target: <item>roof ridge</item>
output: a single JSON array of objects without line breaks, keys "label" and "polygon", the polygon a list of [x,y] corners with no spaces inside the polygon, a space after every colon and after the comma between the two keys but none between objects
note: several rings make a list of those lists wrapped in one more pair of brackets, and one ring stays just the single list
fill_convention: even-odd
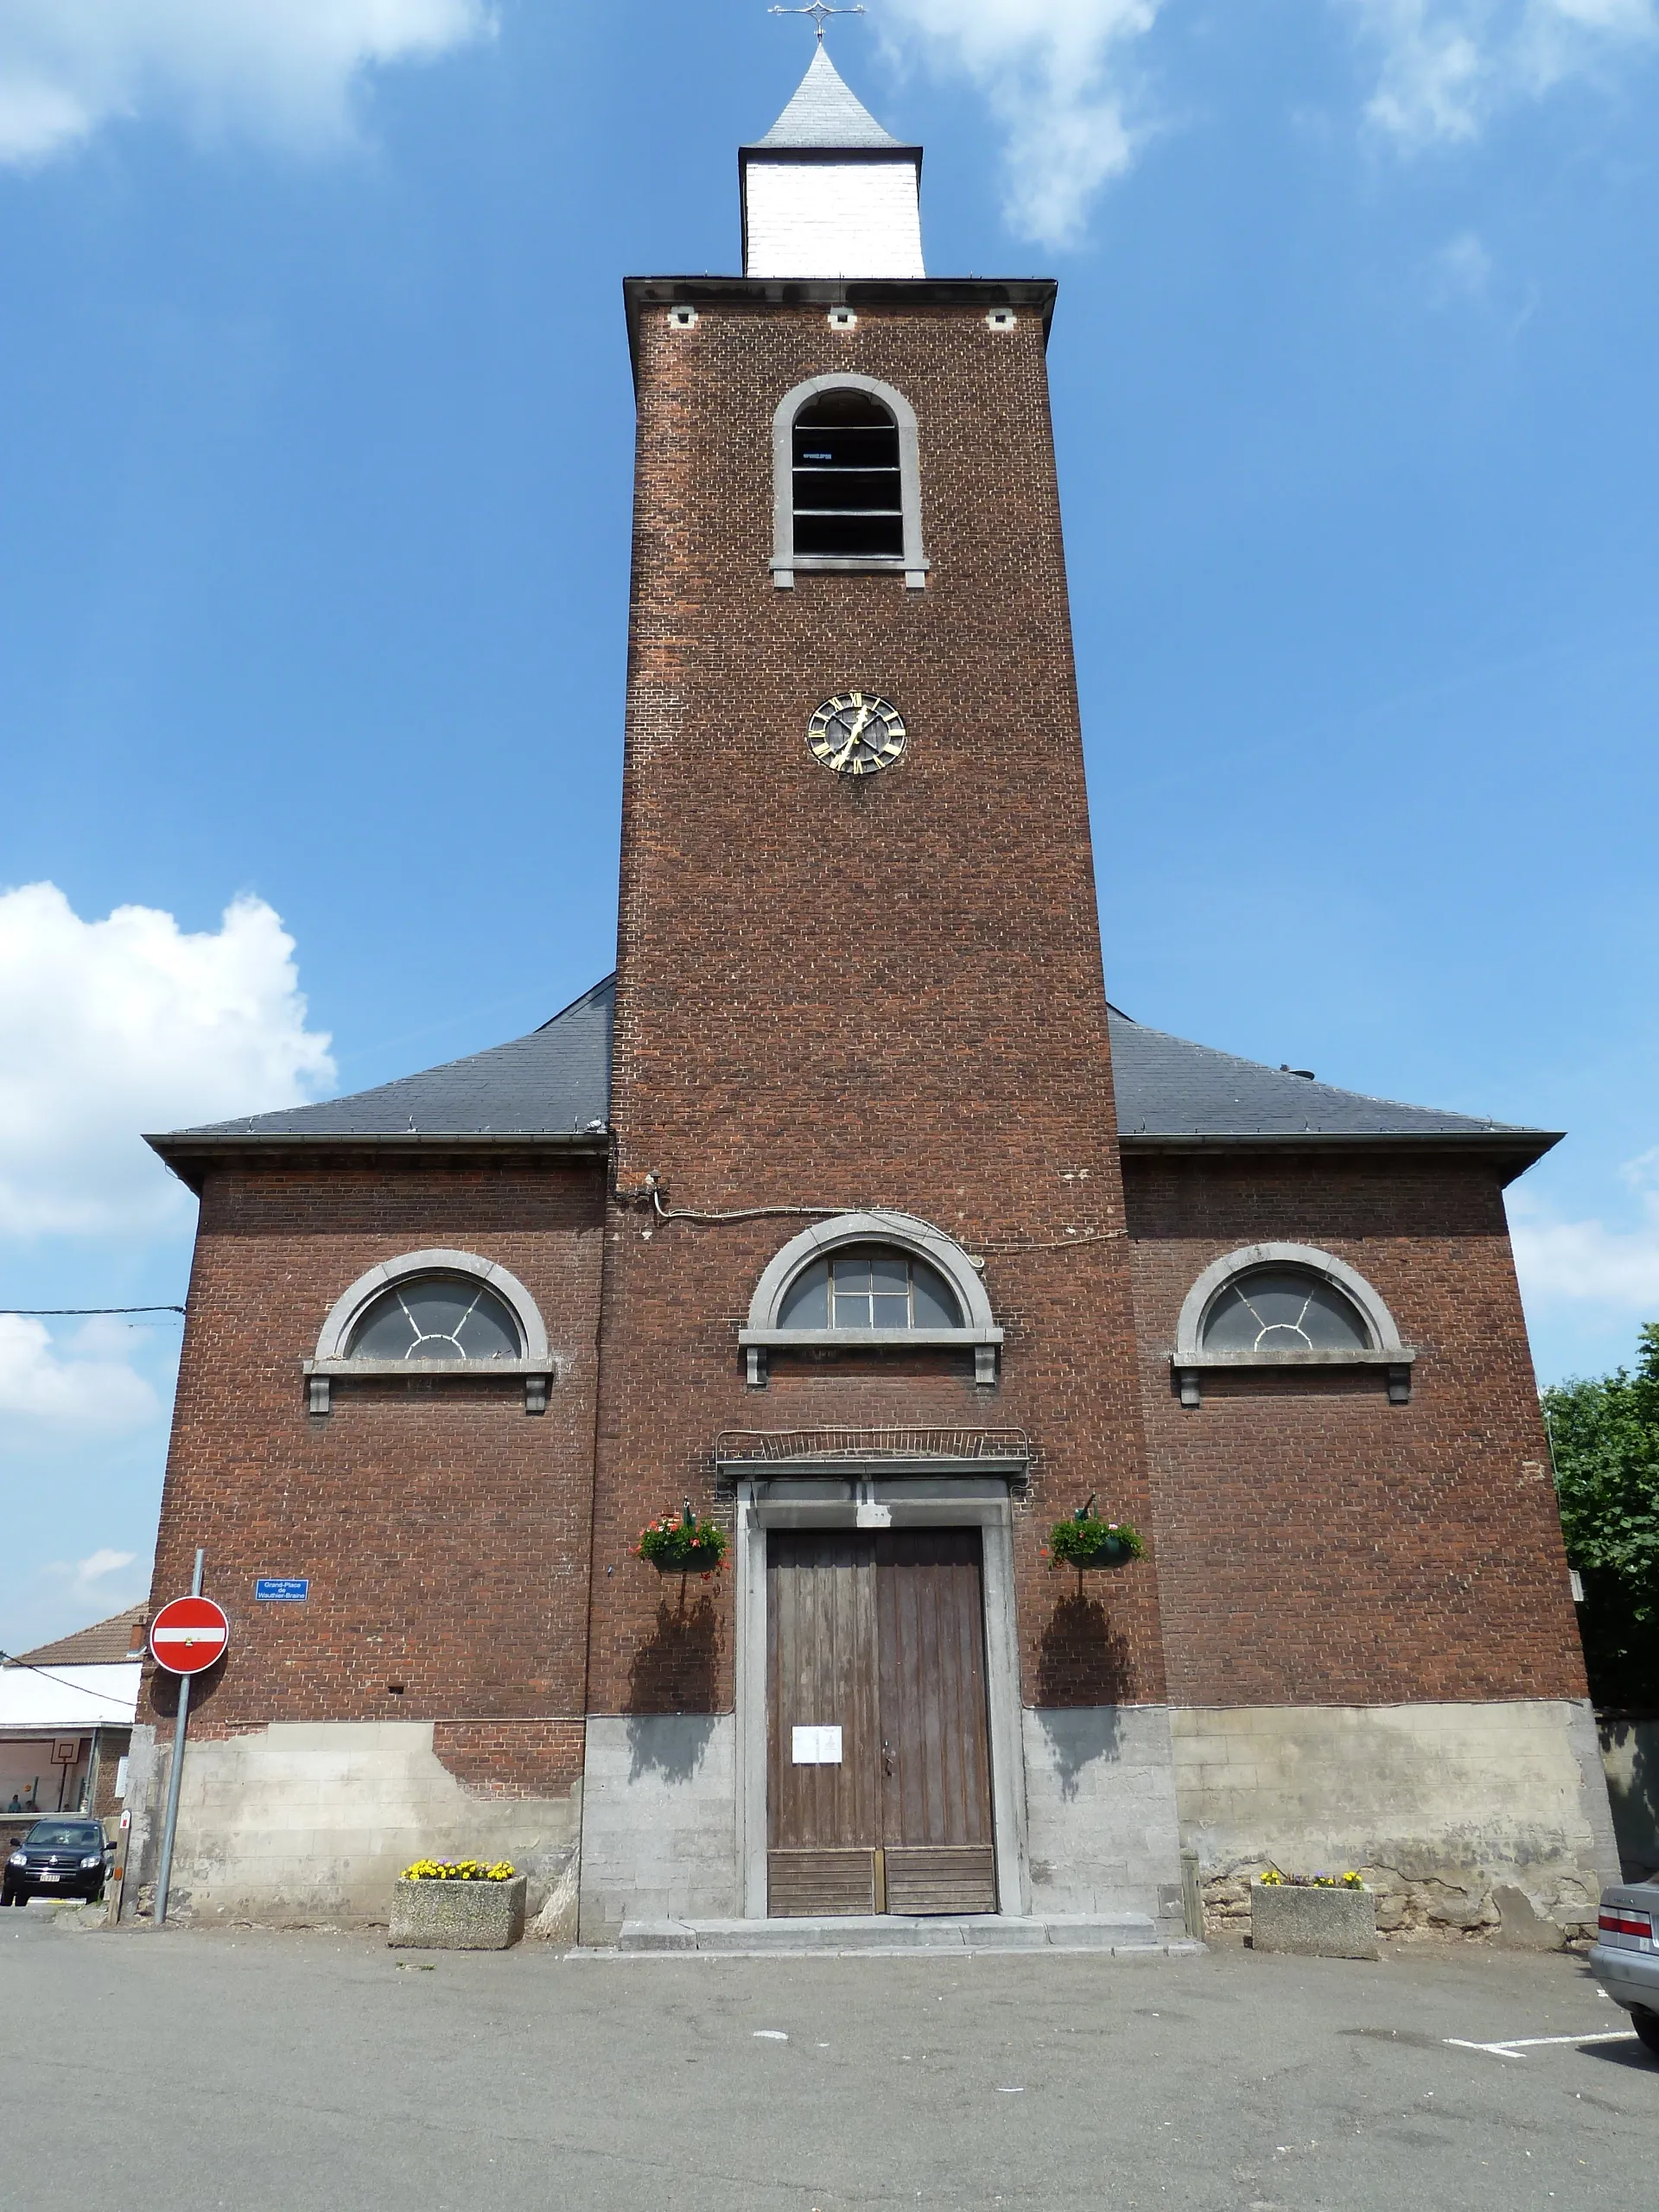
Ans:
[{"label": "roof ridge", "polygon": [[[614,987],[617,972],[613,969],[598,982],[528,1034],[539,1034],[554,1027],[568,1015],[598,1000],[602,994]],[[485,1050],[499,1049],[487,1046]]]}]

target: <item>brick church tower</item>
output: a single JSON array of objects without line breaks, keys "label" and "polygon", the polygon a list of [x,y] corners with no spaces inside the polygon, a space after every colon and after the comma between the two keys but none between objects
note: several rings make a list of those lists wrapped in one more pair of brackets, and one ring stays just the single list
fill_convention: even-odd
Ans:
[{"label": "brick church tower", "polygon": [[[1559,1941],[1616,1865],[1502,1197],[1554,1135],[1367,1096],[1164,1035],[1106,1003],[1045,366],[1054,285],[925,273],[918,148],[897,143],[853,97],[821,48],[777,125],[741,154],[744,276],[631,279],[625,289],[639,414],[617,971],[530,1036],[354,1096],[150,1140],[202,1204],[153,1586],[156,1603],[188,1587],[195,1550],[232,1623],[229,1655],[197,1683],[182,1774],[175,1907],[208,1918],[384,1920],[398,1866],[418,1856],[510,1857],[530,1874],[541,1933],[634,1948],[753,1941],[756,1922],[941,1916],[998,1942],[1154,1944],[1192,1927],[1183,1848],[1226,1913],[1259,1867],[1363,1866],[1387,1925],[1499,1926]],[[130,1897],[143,1910],[174,1745],[175,1694],[152,1668],[132,1745]],[[658,1572],[639,1534],[687,1510],[725,1547],[715,1572]],[[1048,1556],[1062,1522],[1093,1562]]]},{"label": "brick church tower", "polygon": [[[686,1612],[630,1575],[596,1582],[589,1704],[619,1719],[590,1727],[584,1885],[596,1927],[609,1927],[634,1887],[630,1851],[659,1851],[667,1797],[637,1784],[641,1650],[667,1742],[693,1726],[668,1712],[736,1713],[697,1753],[710,1798],[738,1799],[741,1891],[751,1910],[926,1897],[976,1910],[1028,1901],[1019,1682],[1041,1686],[1044,1706],[1149,1709],[1128,1830],[1039,1856],[1090,1869],[1068,1909],[1129,1903],[1147,1915],[1179,1878],[1154,1564],[1125,1568],[1107,1615],[1093,1599],[1052,1612],[1039,1529],[1095,1493],[1113,1518],[1149,1525],[1108,1032],[1045,363],[1052,284],[928,278],[918,224],[918,149],[897,145],[856,103],[820,47],[796,100],[742,162],[748,272],[742,279],[634,281],[626,289],[640,410],[613,1110],[617,1215],[607,1243],[595,1545],[608,1558],[666,1500],[735,1500],[735,1618],[702,1597]],[[916,1626],[975,1649],[973,1677],[903,1694],[897,1669],[933,1667],[932,1647],[887,1650],[874,1624],[935,1601],[967,1609]],[[840,1765],[796,1767],[794,1728],[840,1726]],[[830,1620],[767,1655],[762,1620],[791,1605]],[[811,1313],[790,1306],[794,1263],[815,1269]]]}]

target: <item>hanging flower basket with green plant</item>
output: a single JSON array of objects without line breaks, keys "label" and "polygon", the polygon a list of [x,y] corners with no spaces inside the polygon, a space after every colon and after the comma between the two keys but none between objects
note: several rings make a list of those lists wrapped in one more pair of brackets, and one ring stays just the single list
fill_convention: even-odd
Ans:
[{"label": "hanging flower basket with green plant", "polygon": [[726,1531],[709,1521],[698,1521],[688,1501],[678,1516],[660,1516],[643,1529],[632,1555],[644,1559],[663,1573],[702,1573],[705,1577],[720,1568],[729,1541]]},{"label": "hanging flower basket with green plant", "polygon": [[1096,1511],[1093,1494],[1067,1519],[1056,1523],[1044,1553],[1056,1563],[1084,1568],[1114,1567],[1143,1555],[1143,1540],[1131,1525],[1102,1519]]}]

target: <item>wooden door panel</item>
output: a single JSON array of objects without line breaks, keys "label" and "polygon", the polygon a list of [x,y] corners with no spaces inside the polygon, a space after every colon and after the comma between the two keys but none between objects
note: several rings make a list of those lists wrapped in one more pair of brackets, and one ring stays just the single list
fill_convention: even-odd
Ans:
[{"label": "wooden door panel", "polygon": [[[879,1726],[876,1700],[874,1540],[855,1532],[773,1532],[769,1535],[767,1570],[769,1654],[768,1762],[770,1846],[773,1850],[874,1848],[880,1842],[878,1794]],[[796,1727],[839,1727],[842,1755],[839,1764],[798,1764],[793,1755]]]},{"label": "wooden door panel", "polygon": [[811,1916],[837,1915],[871,1915],[879,1909],[876,1885],[877,1853],[874,1849],[823,1850],[773,1850],[768,1853],[768,1913],[770,1916]]},{"label": "wooden door panel", "polygon": [[977,1529],[895,1530],[877,1538],[877,1599],[882,1732],[883,1841],[889,1848],[988,1849],[993,1841],[988,1738],[985,1694],[980,1538]]},{"label": "wooden door panel", "polygon": [[888,1846],[884,1853],[887,1909],[890,1913],[911,1915],[993,1913],[997,1909],[994,1852],[989,1847],[908,1848]]}]

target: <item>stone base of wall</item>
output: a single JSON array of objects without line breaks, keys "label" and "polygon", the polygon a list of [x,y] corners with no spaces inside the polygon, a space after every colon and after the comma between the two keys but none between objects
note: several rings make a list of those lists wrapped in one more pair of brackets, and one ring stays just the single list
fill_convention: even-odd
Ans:
[{"label": "stone base of wall", "polygon": [[1039,1916],[1141,1913],[1153,1919],[1163,1941],[1185,1934],[1173,1761],[1168,1708],[1160,1707],[1108,1706],[1065,1709],[1027,1708],[1021,1713],[1032,1912]]},{"label": "stone base of wall", "polygon": [[[580,1835],[582,1783],[556,1798],[500,1796],[467,1787],[434,1752],[432,1721],[281,1724],[219,1738],[191,1736],[187,1746],[168,1916],[205,1923],[244,1920],[263,1924],[387,1924],[400,1870],[416,1858],[507,1859],[529,1878],[529,1909],[534,1914],[575,1859]],[[134,1811],[124,1913],[149,1909],[171,1751],[150,1726],[135,1730],[129,1773],[129,1802]]]},{"label": "stone base of wall", "polygon": [[614,1942],[625,1919],[677,1920],[736,1917],[742,1912],[736,1845],[735,1723],[734,1715],[669,1714],[588,1719],[582,1843],[579,1939],[585,1945]]},{"label": "stone base of wall", "polygon": [[1659,1872],[1659,1713],[1602,1715],[1599,1721],[1599,1738],[1624,1878],[1627,1881],[1648,1880]]},{"label": "stone base of wall", "polygon": [[1594,1723],[1588,1705],[1561,1700],[1459,1705],[1178,1709],[1173,1717],[1176,1782],[1183,1841],[1198,1851],[1208,1925],[1248,1927],[1250,1878],[1273,1866],[1291,1875],[1359,1871],[1376,1897],[1378,1931],[1459,1930],[1528,1948],[1557,1948],[1593,1925],[1600,1886],[1616,1878],[1617,1858]]}]

